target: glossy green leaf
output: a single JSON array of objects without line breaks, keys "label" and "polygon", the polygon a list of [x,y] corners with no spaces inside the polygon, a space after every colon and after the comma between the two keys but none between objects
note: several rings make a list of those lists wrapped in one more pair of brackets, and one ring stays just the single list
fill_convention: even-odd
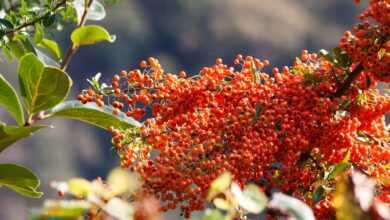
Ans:
[{"label": "glossy green leaf", "polygon": [[233,195],[240,207],[241,207],[245,210],[251,213],[258,214],[263,211],[267,204],[268,200],[264,193],[260,191],[260,190],[256,185],[250,184],[245,187],[243,191],[242,192],[240,188],[237,184],[233,184],[231,188]]},{"label": "glossy green leaf", "polygon": [[282,193],[274,193],[271,200],[267,206],[273,209],[279,210],[284,213],[286,213],[293,217],[297,220],[315,220],[314,214],[313,213],[309,206],[304,203],[301,201],[293,197],[288,196]]},{"label": "glossy green leaf", "polygon": [[[101,20],[105,18],[106,14],[105,9],[102,3],[101,4],[98,0],[94,0],[89,8],[87,16],[87,20]],[[72,3],[76,11],[77,15],[78,22],[80,22],[81,19],[85,9],[85,0],[74,0]]]},{"label": "glossy green leaf", "polygon": [[6,111],[10,113],[20,126],[24,124],[24,118],[23,109],[20,101],[15,90],[9,82],[0,74],[0,107],[3,107]]},{"label": "glossy green leaf", "polygon": [[10,21],[6,20],[8,19],[0,18],[0,37],[3,37],[5,34],[7,30],[13,29],[13,25]]},{"label": "glossy green leaf", "polygon": [[13,55],[15,57],[19,59],[20,58],[26,53],[26,51],[23,44],[20,40],[12,40],[6,45],[9,47],[10,51]]},{"label": "glossy green leaf", "polygon": [[108,31],[104,28],[100,26],[96,25],[87,25],[89,26],[84,26],[80,27],[73,31],[71,35],[71,39],[73,43],[75,46],[90,45],[98,43],[104,41],[112,42],[116,39],[114,37],[110,35]]},{"label": "glossy green leaf", "polygon": [[13,28],[13,24],[8,20],[3,18],[0,18],[0,29],[11,29]]},{"label": "glossy green leaf", "polygon": [[46,110],[55,106],[64,100],[68,95],[72,82],[70,78],[66,73],[59,69],[54,67],[44,67],[43,63],[34,55],[30,53],[24,56],[20,61],[19,70],[18,70],[20,85],[23,97],[27,108],[30,114],[36,113],[40,111]]},{"label": "glossy green leaf", "polygon": [[56,15],[54,13],[50,12],[46,14],[43,18],[42,24],[46,27],[48,27],[54,24],[56,19]]},{"label": "glossy green leaf", "polygon": [[219,194],[223,192],[228,189],[231,184],[232,180],[232,176],[231,173],[227,172],[224,172],[217,178],[212,182],[208,193],[207,200],[209,200],[209,201]]},{"label": "glossy green leaf", "polygon": [[340,163],[335,165],[331,167],[330,171],[325,173],[325,179],[328,180],[334,179],[336,177],[343,172],[351,167],[351,165],[349,162],[350,156],[350,152],[348,151],[341,162]]},{"label": "glossy green leaf", "polygon": [[67,101],[59,105],[52,109],[51,113],[54,116],[59,116],[73,119],[85,122],[96,126],[101,128],[106,129],[112,126],[119,128],[141,127],[141,123],[137,121],[130,117],[127,117],[123,112],[116,116],[112,114],[112,109],[106,106],[102,107],[99,107],[93,103],[83,104],[77,101]]},{"label": "glossy green leaf", "polygon": [[0,152],[1,152],[9,146],[15,142],[21,139],[29,136],[33,133],[42,128],[47,127],[42,125],[38,125],[30,127],[20,127],[2,124],[0,122]]},{"label": "glossy green leaf", "polygon": [[37,45],[44,48],[45,48],[49,50],[51,54],[55,55],[54,56],[57,60],[61,59],[62,55],[62,52],[60,47],[57,42],[54,41],[49,39],[43,38],[39,44]]},{"label": "glossy green leaf", "polygon": [[42,192],[38,192],[37,189],[40,184],[38,177],[28,169],[22,166],[14,164],[0,164],[0,185],[7,187],[24,196],[35,198],[40,198],[43,194]]},{"label": "glossy green leaf", "polygon": [[38,44],[42,41],[44,34],[43,25],[42,27],[41,23],[36,23],[35,26],[34,40],[36,44]]}]

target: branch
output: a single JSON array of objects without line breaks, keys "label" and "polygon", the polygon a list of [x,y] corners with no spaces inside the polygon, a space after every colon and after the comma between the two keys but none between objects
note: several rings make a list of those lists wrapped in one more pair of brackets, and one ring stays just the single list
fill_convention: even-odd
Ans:
[{"label": "branch", "polygon": [[[67,51],[62,64],[61,67],[61,69],[65,72],[73,56],[77,51],[79,47],[74,45],[72,45]],[[82,16],[80,22],[77,27],[80,28],[78,27],[84,26],[87,19],[87,14],[88,16],[89,9],[93,2],[93,0],[85,0],[88,1],[88,2],[84,9],[83,15]]]},{"label": "branch", "polygon": [[348,76],[348,77],[341,85],[335,93],[330,96],[332,97],[341,97],[350,87],[353,82],[363,70],[364,68],[362,64],[360,62],[354,69]]},{"label": "branch", "polygon": [[11,34],[21,30],[22,29],[29,26],[33,25],[38,22],[44,19],[44,17],[48,15],[51,12],[55,11],[66,3],[66,0],[62,0],[56,4],[51,11],[47,11],[47,12],[35,18],[30,21],[25,22],[27,23],[22,24],[15,28],[10,30],[5,31],[5,35]]}]

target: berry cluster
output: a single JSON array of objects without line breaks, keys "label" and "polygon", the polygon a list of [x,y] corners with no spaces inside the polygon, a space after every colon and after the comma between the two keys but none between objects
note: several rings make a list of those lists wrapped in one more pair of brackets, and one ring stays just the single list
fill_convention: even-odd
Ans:
[{"label": "berry cluster", "polygon": [[[390,97],[374,89],[378,81],[388,82],[390,65],[388,17],[389,1],[373,1],[361,19],[372,17],[381,23],[375,27],[368,23],[355,27],[352,33],[347,32],[340,42],[340,48],[348,54],[351,61],[343,66],[315,53],[304,50],[292,67],[272,68],[272,73],[265,73],[270,61],[239,55],[234,60],[234,66],[226,66],[219,57],[213,66],[203,68],[198,75],[187,77],[184,71],[175,74],[165,73],[157,59],[151,58],[140,63],[140,69],[124,71],[113,77],[110,92],[86,91],[79,95],[80,102],[95,102],[99,106],[103,105],[103,95],[109,95],[114,115],[122,111],[128,116],[145,122],[140,130],[123,130],[116,128],[109,129],[113,136],[113,142],[122,161],[122,166],[138,171],[145,180],[144,191],[153,195],[161,201],[162,210],[180,207],[186,217],[193,211],[203,209],[210,183],[221,173],[227,170],[231,172],[236,182],[242,185],[253,182],[267,189],[277,188],[302,199],[314,207],[319,218],[326,219],[333,214],[329,196],[316,204],[311,201],[312,192],[329,167],[338,163],[348,154],[354,167],[377,179],[379,183],[379,199],[390,202],[389,183],[384,180],[390,178],[388,166],[390,159],[389,136],[383,116],[390,111]],[[384,55],[379,58],[378,53],[385,49]]]},{"label": "berry cluster", "polygon": [[[389,1],[381,0],[371,0],[368,8],[359,16],[363,23],[354,26],[352,32],[347,31],[342,38],[339,45],[342,49],[346,51],[351,58],[353,62],[360,62],[364,66],[367,73],[366,74],[371,75],[378,78],[379,80],[389,82],[390,80],[390,5]],[[372,22],[373,20],[377,22]]]}]

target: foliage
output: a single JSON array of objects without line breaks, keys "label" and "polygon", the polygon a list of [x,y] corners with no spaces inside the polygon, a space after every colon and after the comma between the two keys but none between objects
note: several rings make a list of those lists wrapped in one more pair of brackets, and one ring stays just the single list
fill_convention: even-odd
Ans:
[{"label": "foliage", "polygon": [[[159,206],[153,198],[146,199],[139,190],[140,184],[140,177],[116,167],[109,175],[105,184],[101,179],[90,181],[80,178],[75,178],[65,182],[53,182],[52,185],[62,197],[68,193],[79,200],[47,200],[42,209],[33,213],[31,219],[49,219],[54,217],[58,219],[82,219],[86,217],[98,220],[109,219],[110,216],[121,220],[136,219],[153,220],[164,219],[159,210]],[[230,220],[244,217],[249,214],[259,219],[265,219],[267,215],[277,219],[282,218],[301,220],[314,220],[314,214],[308,205],[297,199],[279,192],[273,193],[269,199],[255,184],[247,184],[243,190],[228,178],[230,173],[223,173],[211,183],[215,187],[209,189],[209,199],[213,205],[208,208],[196,219],[207,220]],[[388,219],[390,215],[390,209],[380,202],[373,199],[375,188],[375,181],[358,172],[354,172],[350,175],[343,175],[343,179],[338,184],[334,200],[337,218],[342,220],[371,219]],[[125,200],[127,194],[131,194],[133,199],[131,202]],[[217,191],[215,191],[217,184],[226,186]],[[146,206],[150,210],[145,210]]]},{"label": "foliage", "polygon": [[0,164],[0,186],[4,186],[9,188],[19,193],[20,194],[28,197],[37,198],[41,197],[43,193],[36,191],[40,184],[39,179],[28,169],[22,166],[17,165],[13,164]]},{"label": "foliage", "polygon": [[[111,114],[96,108],[80,106],[71,102],[60,105],[67,97],[72,85],[72,81],[66,71],[72,57],[80,46],[96,44],[104,40],[111,42],[115,41],[102,26],[94,25],[85,25],[87,20],[102,20],[106,16],[104,5],[98,0],[49,0],[43,1],[29,0],[1,2],[0,9],[3,15],[0,19],[0,47],[9,59],[17,59],[19,63],[18,72],[20,95],[23,99],[24,105],[22,106],[17,90],[0,74],[0,107],[4,108],[16,121],[18,125],[8,125],[1,122],[0,127],[0,151],[2,151],[18,140],[27,137],[38,130],[48,127],[37,123],[41,120],[57,116],[68,117],[106,128],[112,125],[126,127],[139,126],[138,122],[131,119],[118,119]],[[54,32],[62,30],[64,25],[73,24],[76,26],[70,37],[72,42],[64,58],[60,45],[52,37]],[[5,174],[10,171],[5,170],[0,174],[0,178],[8,178]],[[11,188],[24,195],[29,195],[21,190],[17,190],[16,186]],[[42,194],[31,192],[30,196],[38,197]],[[21,183],[20,187],[27,190]],[[5,165],[2,169],[9,169]],[[15,172],[16,176],[21,172]]]},{"label": "foliage", "polygon": [[114,169],[110,173],[106,182],[104,182],[100,179],[89,181],[82,178],[75,178],[65,182],[52,182],[52,187],[56,189],[60,196],[70,195],[78,199],[66,200],[50,200],[46,201],[41,210],[36,210],[32,215],[30,219],[36,220],[51,219],[82,219],[87,216],[90,219],[106,219],[110,216],[120,220],[126,220],[133,219],[134,211],[134,206],[124,199],[137,191],[140,185],[140,181],[136,174],[132,174],[120,169]]},{"label": "foliage", "polygon": [[[0,106],[16,121],[16,125],[0,124],[0,153],[15,142],[47,126],[40,123],[49,118],[63,117],[82,121],[107,130],[112,134],[112,143],[121,160],[122,167],[131,169],[132,173],[119,169],[114,170],[104,183],[101,179],[91,181],[81,178],[52,183],[62,197],[67,194],[77,199],[67,201],[46,201],[43,208],[33,215],[31,219],[160,219],[160,211],[179,208],[186,219],[190,217],[193,211],[204,210],[208,202],[212,202],[216,209],[207,209],[201,219],[244,219],[254,214],[264,219],[284,218],[293,219],[389,219],[389,167],[390,161],[389,134],[383,117],[390,111],[390,97],[376,88],[378,83],[388,83],[390,68],[390,19],[388,11],[390,4],[388,0],[371,0],[367,8],[360,16],[361,22],[345,33],[336,47],[330,52],[323,50],[313,54],[304,49],[292,66],[279,69],[275,67],[269,72],[270,61],[237,54],[232,67],[225,64],[221,58],[216,59],[215,65],[202,68],[198,74],[188,76],[183,70],[176,74],[166,73],[157,59],[152,57],[139,63],[140,68],[115,75],[110,85],[99,83],[100,73],[88,81],[89,87],[77,96],[78,101],[65,101],[73,83],[66,70],[74,54],[82,47],[103,42],[114,42],[115,38],[103,26],[86,24],[88,20],[100,21],[106,17],[105,7],[117,1],[85,0],[31,0],[11,1],[0,3],[0,47],[9,59],[16,59],[19,63],[18,72],[19,92],[0,74]],[[0,164],[0,185],[11,189],[22,195],[37,198],[43,194],[36,190],[41,182],[29,169],[13,164]],[[64,52],[52,35],[70,24],[72,28],[69,48]]]}]

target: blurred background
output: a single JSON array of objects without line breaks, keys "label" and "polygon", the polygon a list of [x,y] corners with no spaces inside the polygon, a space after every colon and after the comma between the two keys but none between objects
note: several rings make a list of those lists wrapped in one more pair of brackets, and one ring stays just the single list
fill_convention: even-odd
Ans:
[{"label": "blurred background", "polygon": [[[231,63],[237,53],[241,53],[271,60],[273,66],[291,65],[294,58],[304,48],[314,51],[333,48],[344,31],[350,29],[351,25],[357,21],[356,17],[361,10],[350,0],[205,0],[124,0],[107,10],[107,16],[102,25],[118,37],[114,44],[102,43],[96,46],[84,47],[74,57],[68,71],[74,82],[71,98],[88,85],[85,79],[101,72],[107,81],[115,74],[121,71],[136,68],[140,60],[152,56],[159,58],[167,72],[177,72],[184,69],[191,74],[197,73],[202,66],[212,65],[217,57],[222,57],[226,63]],[[55,128],[39,131],[33,136],[17,143],[0,155],[0,163],[13,162],[31,167],[40,177],[42,181],[41,189],[46,195],[40,200],[24,198],[6,189],[0,188],[0,220],[13,220],[26,219],[31,208],[40,206],[45,198],[56,198],[56,192],[49,188],[50,180],[65,180],[75,176],[80,176],[90,179],[106,175],[110,169],[118,165],[118,160],[110,151],[110,137],[106,132],[78,122],[58,119],[49,122]],[[16,86],[16,63],[10,62],[2,58],[0,64],[0,72]],[[56,37],[65,51],[69,44],[70,28]],[[7,121],[5,113],[0,111],[0,120]]]}]

